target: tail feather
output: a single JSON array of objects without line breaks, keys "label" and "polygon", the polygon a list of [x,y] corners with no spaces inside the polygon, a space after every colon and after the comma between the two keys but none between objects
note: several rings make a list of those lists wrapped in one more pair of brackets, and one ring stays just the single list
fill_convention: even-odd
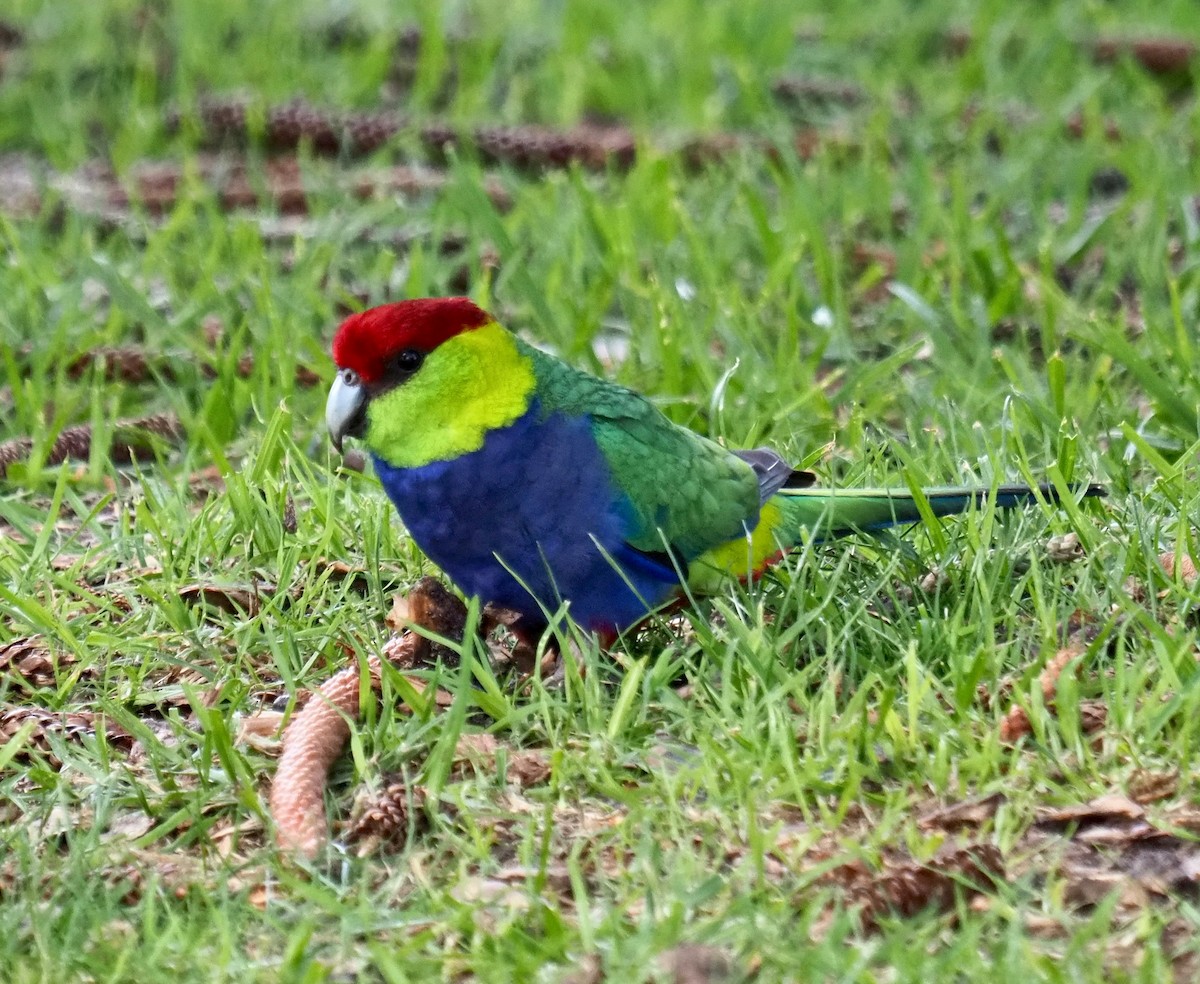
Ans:
[{"label": "tail feather", "polygon": [[[758,523],[748,536],[736,538],[711,549],[693,562],[688,572],[688,587],[700,593],[714,590],[723,577],[755,578],[786,550],[799,542],[805,529],[821,541],[853,533],[878,531],[893,526],[919,522],[924,514],[913,492],[905,489],[838,489],[803,487],[797,484],[785,484],[763,504]],[[991,489],[943,486],[919,490],[934,517],[964,512],[974,504],[981,504],[994,494]],[[1010,508],[1040,498],[1052,503],[1061,501],[1057,490],[1047,483],[1036,486],[1004,485],[994,490],[996,508]],[[1103,496],[1107,493],[1102,486],[1092,484],[1071,487],[1070,493],[1081,498]]]},{"label": "tail feather", "polygon": [[[822,537],[835,537],[855,532],[869,532],[920,521],[923,512],[912,492],[902,489],[872,489],[784,488],[771,500],[779,505],[783,521],[776,533],[798,533],[801,528],[810,529]],[[1011,508],[1040,498],[1055,504],[1061,498],[1053,485],[1043,483],[1035,487],[1023,485],[1003,485],[995,489],[945,486],[922,489],[921,493],[934,517],[966,512],[973,505],[980,505],[993,496],[996,508]],[[1072,494],[1082,497],[1104,496],[1106,492],[1101,485],[1090,484],[1072,488]]]}]

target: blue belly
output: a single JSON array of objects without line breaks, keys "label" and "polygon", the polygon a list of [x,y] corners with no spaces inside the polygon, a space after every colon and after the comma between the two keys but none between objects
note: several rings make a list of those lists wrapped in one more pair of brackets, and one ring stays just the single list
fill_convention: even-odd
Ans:
[{"label": "blue belly", "polygon": [[627,539],[633,535],[631,515],[585,420],[556,416],[540,419],[536,404],[512,425],[489,433],[482,448],[455,459],[414,468],[394,468],[376,456],[375,465],[382,484],[416,543],[463,591],[543,622],[567,600],[574,620],[595,632],[620,631],[675,595],[680,583],[674,566],[629,547]]}]

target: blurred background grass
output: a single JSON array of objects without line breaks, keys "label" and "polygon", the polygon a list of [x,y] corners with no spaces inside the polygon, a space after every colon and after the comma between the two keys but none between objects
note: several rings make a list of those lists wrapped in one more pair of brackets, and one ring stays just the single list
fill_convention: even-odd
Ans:
[{"label": "blurred background grass", "polygon": [[[1166,76],[1092,55],[1095,38],[1194,32],[1194,3],[787,4],[582,2],[501,4],[9,2],[0,72],[0,177],[31,179],[33,204],[0,208],[0,440],[30,435],[34,460],[10,469],[0,496],[0,640],[45,646],[57,665],[47,684],[0,677],[6,723],[35,711],[103,713],[137,737],[136,759],[99,726],[69,734],[6,730],[0,782],[9,858],[0,875],[0,955],[13,980],[195,978],[561,980],[590,953],[612,980],[642,979],[656,954],[688,941],[716,941],[767,979],[991,979],[999,975],[1161,980],[1193,909],[1073,907],[1054,872],[1017,870],[1036,807],[1121,789],[1138,770],[1177,775],[1176,801],[1189,802],[1198,727],[1193,587],[1159,568],[1160,550],[1189,547],[1196,518],[1198,250],[1195,59]],[[554,757],[554,783],[519,802],[493,775],[440,776],[422,834],[393,853],[299,880],[268,846],[261,793],[270,757],[235,740],[235,717],[295,695],[382,638],[389,599],[425,568],[369,476],[335,476],[322,425],[329,339],[345,311],[401,297],[466,290],[527,337],[650,395],[675,419],[735,444],[771,442],[832,481],[886,483],[1098,478],[1114,493],[1089,513],[1029,510],[1000,525],[988,511],[907,538],[804,551],[763,587],[722,598],[680,638],[656,631],[611,659],[589,651],[585,681],[511,700],[492,730]],[[1015,872],[980,911],[897,920],[864,937],[818,879],[835,862],[932,856],[943,839],[914,823],[931,802],[998,792],[1008,800],[979,836],[1007,852]],[[309,190],[297,216],[267,205],[229,210],[209,175],[213,160],[266,190],[278,161],[262,131],[268,110],[296,97],[331,110],[399,112],[412,124],[362,162],[300,146],[297,166]],[[432,121],[452,127],[624,125],[638,142],[632,167],[521,169],[460,147],[442,167],[417,136]],[[427,753],[456,736],[440,717],[381,714],[365,723],[329,800],[335,814],[397,770],[428,782]],[[186,441],[130,474],[108,460],[113,421],[156,412],[179,415]],[[1037,679],[1077,611],[1096,620],[1086,674],[1065,677],[1051,715]],[[427,193],[355,194],[355,175],[400,163],[427,168],[444,182]],[[249,101],[250,133],[210,144],[201,122],[206,99],[233,94]],[[463,882],[525,865],[521,908],[469,896]],[[93,426],[90,459],[62,469],[37,464],[62,429]],[[138,202],[138,176],[149,160],[183,174],[165,213]],[[117,381],[90,353],[116,346],[164,360],[138,381]],[[1035,736],[1015,750],[997,739],[1002,693],[1029,707]],[[197,585],[261,597],[253,611],[196,605]],[[1040,541],[1073,531],[1087,551],[1075,565],[1050,563]],[[695,137],[739,141],[702,168],[684,150]],[[100,173],[134,201],[80,205]],[[1102,739],[1084,733],[1080,703],[1108,708]],[[1029,935],[1034,914],[1062,930],[1051,942]],[[364,587],[331,571],[329,559],[361,568]],[[1111,957],[1109,939],[1133,941],[1128,966]],[[573,809],[621,821],[588,828]],[[1151,587],[1136,601],[1129,576]]]}]

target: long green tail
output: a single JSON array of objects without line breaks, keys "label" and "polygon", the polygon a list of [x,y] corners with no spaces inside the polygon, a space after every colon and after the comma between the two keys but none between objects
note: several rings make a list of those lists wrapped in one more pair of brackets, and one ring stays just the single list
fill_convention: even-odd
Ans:
[{"label": "long green tail", "polygon": [[[821,537],[831,538],[856,532],[871,532],[897,525],[919,522],[922,518],[922,511],[912,493],[903,489],[851,489],[841,490],[809,487],[782,490],[769,501],[779,507],[782,521],[771,532],[787,543],[789,530],[809,529]],[[1011,508],[1040,498],[1056,504],[1059,494],[1052,485],[1045,483],[1035,488],[1023,485],[1003,485],[995,489],[944,486],[921,489],[932,515],[944,516],[963,512],[993,496],[996,508]],[[1071,491],[1084,497],[1106,495],[1103,486],[1090,484]]]},{"label": "long green tail", "polygon": [[[919,522],[924,514],[912,492],[902,489],[834,489],[814,487],[783,488],[770,497],[762,508],[758,525],[748,537],[738,538],[713,548],[692,564],[688,580],[690,587],[700,592],[713,590],[723,576],[754,577],[779,556],[780,550],[798,544],[805,530],[821,541],[858,532],[873,532],[893,526]],[[974,504],[981,504],[993,494],[990,489],[945,486],[922,489],[922,494],[934,517],[964,512]],[[1034,488],[1022,485],[1001,485],[994,493],[996,508],[1010,508],[1040,498],[1057,503],[1060,497],[1054,487],[1044,483]],[[1106,495],[1103,486],[1091,484],[1071,489],[1073,495],[1090,497]]]}]

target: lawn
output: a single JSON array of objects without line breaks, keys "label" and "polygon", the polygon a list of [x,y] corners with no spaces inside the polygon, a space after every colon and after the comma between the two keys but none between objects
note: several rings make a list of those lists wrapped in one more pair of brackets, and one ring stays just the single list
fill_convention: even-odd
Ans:
[{"label": "lawn", "polygon": [[[1192,0],[1063,4],[694,2],[457,3],[8,0],[0,24],[0,979],[32,981],[1159,981],[1200,975],[1200,703],[1195,568],[1200,436],[1200,111]],[[385,671],[324,791],[331,843],[310,861],[278,849],[267,801],[285,723],[338,671],[384,652],[393,604],[434,568],[410,542],[367,465],[333,453],[323,426],[332,332],[347,313],[396,298],[463,293],[563,359],[646,393],[674,420],[737,447],[768,443],[837,486],[1104,482],[1107,499],[970,513],[888,535],[801,546],[759,584],[729,589],[604,651],[578,634],[557,677],[524,676],[472,639],[428,671]]]}]

